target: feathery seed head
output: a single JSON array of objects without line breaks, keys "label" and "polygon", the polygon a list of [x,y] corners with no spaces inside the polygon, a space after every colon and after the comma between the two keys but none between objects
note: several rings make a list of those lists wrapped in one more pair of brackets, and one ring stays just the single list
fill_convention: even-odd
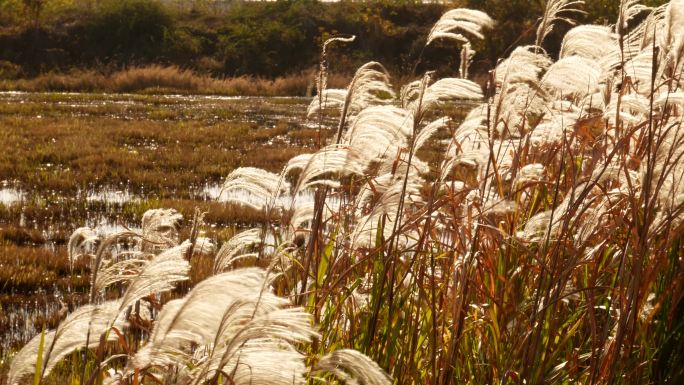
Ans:
[{"label": "feathery seed head", "polygon": [[447,39],[453,39],[463,43],[467,43],[468,39],[464,34],[478,38],[483,40],[483,29],[490,29],[494,26],[494,22],[486,13],[476,10],[464,8],[459,8],[445,12],[433,27],[429,34],[426,45],[430,44],[435,40],[444,38]]}]

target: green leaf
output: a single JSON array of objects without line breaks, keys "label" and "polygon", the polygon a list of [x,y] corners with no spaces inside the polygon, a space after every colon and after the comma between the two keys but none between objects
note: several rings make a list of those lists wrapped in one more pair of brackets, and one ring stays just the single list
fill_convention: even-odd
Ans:
[{"label": "green leaf", "polygon": [[41,335],[37,356],[36,361],[34,376],[34,385],[38,385],[40,384],[43,371],[43,355],[44,351],[45,333],[45,329],[43,328]]},{"label": "green leaf", "polygon": [[317,285],[320,287],[324,281],[327,271],[330,259],[335,245],[335,241],[336,237],[334,233],[325,248],[320,261],[317,274]]}]

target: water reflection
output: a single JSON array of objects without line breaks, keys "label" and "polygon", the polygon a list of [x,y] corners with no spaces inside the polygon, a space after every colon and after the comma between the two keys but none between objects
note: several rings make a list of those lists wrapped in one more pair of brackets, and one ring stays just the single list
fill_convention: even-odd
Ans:
[{"label": "water reflection", "polygon": [[24,193],[21,191],[14,188],[8,187],[0,187],[0,204],[8,206],[21,203],[24,198]]}]

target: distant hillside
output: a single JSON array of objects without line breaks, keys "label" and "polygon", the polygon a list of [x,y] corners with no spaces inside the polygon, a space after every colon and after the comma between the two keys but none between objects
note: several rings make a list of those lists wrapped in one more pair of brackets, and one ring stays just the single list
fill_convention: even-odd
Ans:
[{"label": "distant hillside", "polygon": [[[273,2],[196,0],[192,1],[167,0],[163,2],[152,0],[0,0],[0,78],[30,78],[42,73],[94,69],[106,74],[126,68],[150,65],[174,66],[217,77],[255,76],[273,78],[312,70],[317,64],[321,43],[335,34],[355,34],[356,42],[331,49],[331,72],[350,73],[367,60],[377,60],[386,65],[391,72],[405,76],[427,69],[438,69],[442,74],[454,73],[460,57],[449,42],[433,44],[423,52],[424,39],[432,25],[447,8],[463,6],[485,10],[497,21],[496,30],[488,33],[485,42],[477,42],[474,72],[483,74],[514,44],[524,44],[532,41],[536,21],[544,2],[539,0],[460,0],[445,4],[426,4],[410,1],[326,2],[303,0]],[[610,0],[591,0],[585,7],[595,22],[606,23],[613,21],[618,1]],[[552,54],[557,51],[560,40],[568,26],[559,25],[544,47]]]}]

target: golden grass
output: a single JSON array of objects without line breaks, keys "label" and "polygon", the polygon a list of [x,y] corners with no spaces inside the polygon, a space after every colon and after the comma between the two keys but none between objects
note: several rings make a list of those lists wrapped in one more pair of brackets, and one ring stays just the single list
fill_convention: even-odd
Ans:
[{"label": "golden grass", "polygon": [[[30,79],[8,80],[0,80],[0,89],[36,92],[44,92],[48,91],[67,92],[154,93],[208,94],[232,96],[258,95],[263,96],[302,96],[309,95],[315,89],[313,72],[305,72],[271,79],[249,76],[244,76],[229,78],[217,78],[174,66],[150,65],[149,66],[133,67],[111,73],[105,73],[94,70],[76,70],[66,73],[49,72]],[[331,87],[345,87],[350,77],[337,75],[328,80]]]},{"label": "golden grass", "polygon": [[[197,189],[207,182],[217,182],[237,166],[250,163],[271,170],[279,169],[286,160],[316,145],[317,139],[306,127],[292,121],[305,106],[303,101],[255,106],[253,102],[237,101],[203,107],[202,102],[175,103],[153,97],[144,97],[142,102],[130,104],[104,103],[98,100],[62,99],[51,102],[46,97],[35,100],[1,105],[0,134],[4,138],[5,150],[0,155],[0,180],[12,180],[24,187],[31,186],[39,191],[53,190],[69,191],[107,185],[139,192],[144,187],[145,194],[154,193],[163,198],[166,191],[176,197],[189,197],[191,187]],[[323,131],[324,137],[332,132]],[[289,136],[296,138],[291,144]]]}]

